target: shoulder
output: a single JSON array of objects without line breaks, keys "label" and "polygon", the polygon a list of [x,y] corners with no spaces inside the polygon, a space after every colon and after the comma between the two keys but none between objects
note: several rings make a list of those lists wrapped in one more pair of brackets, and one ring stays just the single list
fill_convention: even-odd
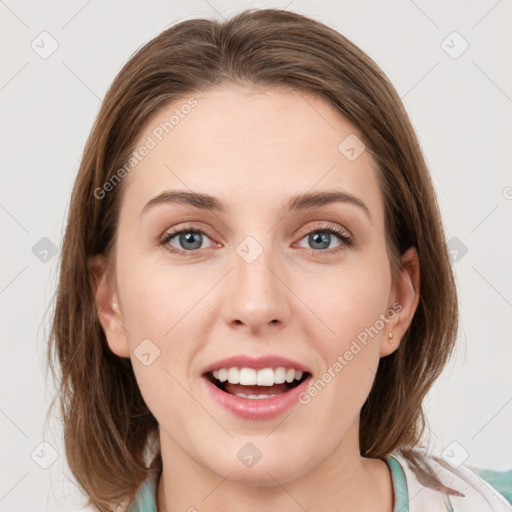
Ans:
[{"label": "shoulder", "polygon": [[[416,453],[419,464],[412,464],[402,453],[397,451],[390,454],[400,465],[404,474],[408,497],[410,512],[431,512],[435,511],[472,512],[512,512],[512,506],[505,497],[512,492],[512,471],[502,474],[496,471],[482,470],[466,465],[451,465],[441,458],[431,454]],[[500,483],[499,488],[503,495],[491,485],[497,481]],[[506,478],[496,479],[496,475],[508,475],[508,482]],[[432,471],[439,481],[429,475]],[[484,480],[485,474],[492,478]]]}]

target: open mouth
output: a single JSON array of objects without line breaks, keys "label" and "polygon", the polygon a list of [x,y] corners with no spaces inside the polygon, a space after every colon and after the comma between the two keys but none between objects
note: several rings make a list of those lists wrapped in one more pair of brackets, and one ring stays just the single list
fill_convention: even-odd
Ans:
[{"label": "open mouth", "polygon": [[214,384],[217,388],[226,393],[232,395],[242,398],[253,399],[261,399],[270,398],[275,396],[282,395],[295,388],[311,376],[310,372],[304,372],[300,379],[295,379],[291,382],[287,382],[276,384],[275,382],[272,386],[235,384],[226,381],[222,382],[214,376],[213,372],[208,372],[203,376]]}]

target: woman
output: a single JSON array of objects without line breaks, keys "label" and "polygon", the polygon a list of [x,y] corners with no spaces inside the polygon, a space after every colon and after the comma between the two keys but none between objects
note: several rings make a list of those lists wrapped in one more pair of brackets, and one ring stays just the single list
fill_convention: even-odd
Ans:
[{"label": "woman", "polygon": [[225,22],[191,19],[168,29],[138,51],[113,80],[86,146],[70,204],[49,354],[61,369],[61,398],[68,463],[95,510],[246,510],[329,511],[512,510],[505,499],[469,469],[428,455],[420,443],[425,426],[421,402],[450,357],[457,333],[457,298],[438,207],[430,177],[410,121],[394,89],[377,65],[343,36],[318,22],[284,10],[248,10]]}]

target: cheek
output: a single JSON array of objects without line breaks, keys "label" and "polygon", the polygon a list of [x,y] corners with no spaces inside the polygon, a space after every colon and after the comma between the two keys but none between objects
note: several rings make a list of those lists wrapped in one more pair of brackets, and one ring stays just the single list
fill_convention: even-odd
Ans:
[{"label": "cheek", "polygon": [[311,308],[323,322],[305,320],[301,327],[307,332],[315,351],[320,354],[323,366],[303,398],[303,402],[308,408],[310,403],[315,417],[333,425],[341,432],[346,427],[347,423],[356,417],[371,391],[380,360],[380,340],[385,333],[386,325],[381,319],[386,312],[390,281],[385,265],[366,266],[362,264],[359,268],[355,266],[334,272],[325,281],[325,293],[321,293],[318,285],[323,283],[317,280],[314,287],[309,283],[305,283],[302,289],[303,296],[312,304]]},{"label": "cheek", "polygon": [[379,321],[380,315],[386,312],[391,283],[391,279],[386,260],[363,257],[353,264],[336,267],[332,267],[327,273],[318,273],[310,279],[302,279],[297,294],[303,299],[305,304],[322,320],[315,325],[321,329],[317,333],[316,338],[321,334],[323,338],[329,339],[330,346],[334,342],[342,345]]},{"label": "cheek", "polygon": [[[181,424],[181,416],[176,413],[178,409],[187,416],[187,410],[194,407],[183,386],[188,387],[190,367],[190,362],[201,347],[201,323],[196,320],[204,316],[203,305],[199,300],[208,290],[207,284],[189,272],[170,271],[160,265],[136,265],[133,257],[119,265],[118,280],[119,293],[122,300],[123,323],[127,334],[133,367],[139,388],[146,403],[159,423],[168,421],[164,418],[170,415],[177,425]],[[198,410],[191,410],[190,414],[199,414]],[[174,397],[172,403],[169,397]],[[174,407],[179,402],[179,408]]]},{"label": "cheek", "polygon": [[190,362],[201,346],[200,325],[196,322],[190,323],[201,314],[201,303],[197,307],[199,289],[193,289],[174,273],[171,277],[168,272],[166,279],[155,267],[143,269],[124,279],[123,288],[123,317],[129,340],[132,363],[138,385],[145,402],[159,423],[166,424],[170,421],[179,429],[187,430],[183,419],[200,413],[186,390],[189,385]]},{"label": "cheek", "polygon": [[[138,387],[145,403],[160,425],[170,425],[178,432],[188,432],[190,418],[201,417],[202,411],[196,401],[192,399],[187,389],[187,383],[167,359],[163,352],[150,366],[144,366],[134,357],[132,361],[134,372]],[[184,364],[178,361],[177,365]]]},{"label": "cheek", "polygon": [[[320,396],[316,399],[316,414],[329,414],[332,419],[337,418],[342,424],[344,414],[353,415],[357,414],[371,390],[380,359],[380,341],[386,334],[386,323],[381,320],[386,313],[391,282],[386,259],[378,258],[376,251],[374,256],[361,256],[353,264],[331,269],[327,276],[316,276],[314,287],[312,282],[304,282],[300,291],[304,300],[321,321],[309,314],[302,327],[308,334],[314,348],[321,356],[323,368],[317,378],[321,381],[315,386]],[[320,391],[325,387],[327,392]]]},{"label": "cheek", "polygon": [[199,301],[207,292],[210,286],[208,279],[202,279],[198,273],[182,267],[171,268],[167,265],[161,263],[146,260],[142,257],[137,260],[133,257],[124,263],[119,264],[118,282],[120,296],[122,300],[122,309],[124,324],[134,341],[142,336],[162,340],[166,339],[166,344],[172,343],[176,331],[189,320],[188,315],[192,313],[196,319],[202,306],[197,307]]}]

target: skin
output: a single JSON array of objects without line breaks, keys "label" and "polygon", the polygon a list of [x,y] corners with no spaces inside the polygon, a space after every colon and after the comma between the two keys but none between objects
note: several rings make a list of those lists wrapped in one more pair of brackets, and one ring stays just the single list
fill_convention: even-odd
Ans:
[{"label": "skin", "polygon": [[[358,442],[359,413],[371,389],[380,359],[395,351],[418,305],[419,273],[417,252],[412,248],[402,256],[403,270],[397,283],[393,284],[385,243],[384,200],[377,182],[374,162],[367,150],[351,162],[337,149],[343,138],[358,131],[336,110],[322,99],[286,90],[244,88],[232,85],[193,95],[199,103],[128,175],[119,217],[114,280],[107,279],[101,255],[93,259],[97,270],[96,293],[98,313],[111,350],[120,357],[130,357],[142,395],[159,423],[163,465],[157,493],[159,511],[193,510],[206,511],[320,511],[347,510],[392,512],[394,500],[390,470],[382,460],[360,457]],[[290,412],[269,421],[243,420],[220,407],[208,395],[201,376],[206,365],[234,354],[260,355],[277,354],[299,361],[311,368],[316,379],[347,351],[356,336],[374,323],[397,300],[403,309],[306,405],[297,403]],[[351,193],[367,205],[371,219],[355,204],[336,203],[311,210],[286,213],[289,196],[337,188]],[[215,213],[180,204],[161,204],[141,214],[145,203],[165,190],[181,190],[211,194],[227,204],[226,213]],[[190,247],[176,236],[167,244],[186,253],[174,255],[156,242],[174,227],[186,229],[188,221],[203,234],[197,255],[186,254]],[[348,248],[332,233],[326,248],[316,248],[307,235],[321,230],[329,222],[352,236],[355,244]],[[262,245],[263,253],[249,265],[235,250],[248,235]],[[134,350],[147,337],[160,349],[160,355],[147,367],[134,356]],[[138,147],[159,123],[165,121],[184,101],[162,108],[141,132]],[[261,451],[263,457],[249,469],[235,455],[249,441]],[[393,344],[388,343],[388,332],[393,332]]]}]

